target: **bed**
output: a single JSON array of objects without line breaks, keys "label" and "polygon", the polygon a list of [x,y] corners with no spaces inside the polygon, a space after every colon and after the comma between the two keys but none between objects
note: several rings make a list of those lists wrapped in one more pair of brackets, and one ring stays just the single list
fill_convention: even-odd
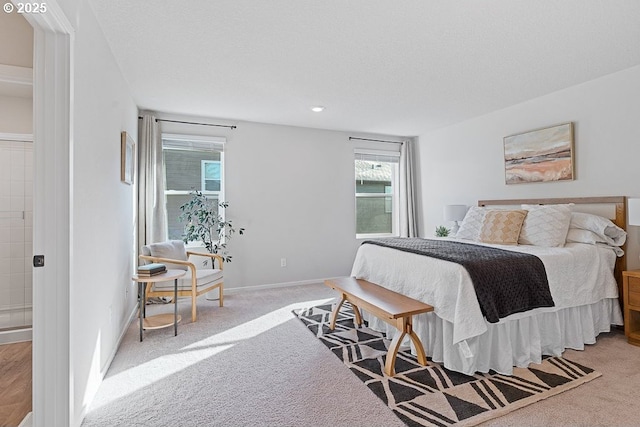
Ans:
[{"label": "bed", "polygon": [[[471,242],[454,238],[447,240],[457,241],[535,255],[544,265],[554,305],[511,314],[491,322],[484,316],[467,270],[459,264],[375,244],[367,243],[359,247],[352,269],[352,276],[373,282],[434,306],[434,311],[416,316],[414,320],[414,329],[426,348],[427,354],[434,361],[443,363],[446,368],[466,374],[494,371],[510,375],[514,366],[524,367],[532,363],[540,363],[543,355],[560,355],[568,348],[582,350],[586,344],[594,344],[599,333],[611,331],[612,325],[622,325],[622,314],[618,297],[621,293],[621,272],[625,269],[624,244],[616,251],[608,245],[569,242],[560,247],[521,245],[509,246],[498,244]],[[623,231],[626,227],[626,197],[599,197],[594,198],[505,200],[479,201],[478,206],[501,210],[526,205],[533,206],[571,204],[572,212],[585,212],[609,219]],[[366,317],[369,326],[393,337],[396,331],[374,317]]]}]

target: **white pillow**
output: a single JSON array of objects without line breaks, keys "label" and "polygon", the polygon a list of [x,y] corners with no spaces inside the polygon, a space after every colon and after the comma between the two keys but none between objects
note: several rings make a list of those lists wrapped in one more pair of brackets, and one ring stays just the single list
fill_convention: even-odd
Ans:
[{"label": "white pillow", "polygon": [[597,234],[610,244],[617,246],[621,246],[625,243],[627,233],[608,219],[600,216],[586,213],[574,212],[571,214],[570,228],[589,230]]},{"label": "white pillow", "polygon": [[457,238],[469,240],[478,241],[483,222],[484,216],[487,209],[475,206],[471,206],[467,212],[462,222],[458,231],[455,236]]},{"label": "white pillow", "polygon": [[569,243],[582,243],[596,245],[594,244],[601,243],[608,244],[609,242],[604,239],[604,238],[593,231],[575,228],[570,228],[567,235],[566,242]]},{"label": "white pillow", "polygon": [[562,247],[565,243],[571,220],[571,210],[570,205],[522,205],[521,207],[528,211],[520,235],[518,242],[519,244],[549,247]]},{"label": "white pillow", "polygon": [[606,247],[613,250],[618,257],[624,256],[624,251],[619,247],[611,243],[611,239],[605,235],[604,238],[593,231],[575,228],[570,228],[567,237],[567,243],[582,243],[600,246],[601,247]]}]

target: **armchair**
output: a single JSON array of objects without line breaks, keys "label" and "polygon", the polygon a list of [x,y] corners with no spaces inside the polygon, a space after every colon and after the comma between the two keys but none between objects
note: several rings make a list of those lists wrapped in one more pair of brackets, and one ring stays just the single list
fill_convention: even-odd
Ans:
[{"label": "armchair", "polygon": [[[164,263],[168,269],[179,269],[188,271],[178,282],[178,297],[191,297],[192,309],[191,308],[192,322],[196,322],[196,301],[197,297],[214,289],[219,288],[219,306],[223,307],[223,258],[216,254],[187,251],[182,241],[178,240],[169,241],[142,246],[140,260],[144,263]],[[161,297],[174,295],[174,284],[168,282],[146,283],[146,297]],[[190,256],[209,257],[211,261],[211,268],[196,268],[195,263],[189,261]],[[219,268],[215,268],[216,260]]]}]

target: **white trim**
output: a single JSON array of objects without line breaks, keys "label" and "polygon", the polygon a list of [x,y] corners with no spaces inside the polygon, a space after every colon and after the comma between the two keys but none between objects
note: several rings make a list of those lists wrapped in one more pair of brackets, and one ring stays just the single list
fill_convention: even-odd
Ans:
[{"label": "white trim", "polygon": [[33,86],[33,69],[31,68],[1,64],[0,65],[0,83],[12,84],[13,85]]},{"label": "white trim", "polygon": [[21,342],[28,341],[32,341],[32,328],[31,327],[27,328],[24,328],[5,331],[0,331],[0,345],[5,344]]},{"label": "white trim", "polygon": [[33,142],[33,134],[23,134],[5,133],[1,133],[0,131],[0,140],[5,141],[31,142]]},{"label": "white trim", "polygon": [[371,198],[392,197],[394,196],[394,192],[389,192],[391,193],[356,193],[356,197],[361,198]]},{"label": "white trim", "polygon": [[33,413],[31,412],[29,412],[24,418],[18,426],[19,427],[32,427],[33,425],[33,416],[32,418]]},{"label": "white trim", "polygon": [[359,240],[377,238],[398,237],[400,237],[396,234],[392,233],[368,233],[370,234],[364,233],[360,233],[362,234],[356,234],[356,239]]},{"label": "white trim", "polygon": [[[354,221],[357,229],[358,208],[357,204],[359,199],[364,198],[387,197],[391,196],[392,202],[392,210],[391,214],[392,228],[391,233],[356,233],[356,239],[361,239],[387,237],[398,237],[400,234],[400,225],[399,221],[400,215],[400,178],[399,173],[400,167],[399,163],[392,163],[388,162],[391,166],[391,173],[392,193],[355,193],[354,202],[355,214]],[[355,154],[362,153],[357,148]],[[386,209],[386,200],[385,202],[385,211]],[[374,150],[368,150],[371,152]],[[358,180],[356,177],[356,183]]]},{"label": "white trim", "polygon": [[[23,15],[34,28],[34,64],[33,68],[34,106],[34,253],[46,255],[45,267],[34,269],[33,278],[33,425],[37,427],[52,426],[78,426],[82,420],[74,419],[72,371],[73,362],[70,350],[70,284],[72,280],[70,270],[72,229],[70,184],[71,180],[71,161],[73,134],[73,68],[74,29],[56,0],[47,0],[48,13]],[[15,5],[19,0],[11,0]]]},{"label": "white trim", "polygon": [[[107,360],[101,369],[99,374],[101,383],[103,381],[117,353],[126,333],[132,322],[138,319],[137,318],[138,304],[136,303],[133,307],[128,319],[124,322],[122,327],[118,338],[114,347]],[[85,405],[79,415],[79,419],[81,420],[85,418],[89,411],[89,405]]]},{"label": "white trim", "polygon": [[354,148],[354,154],[377,155],[381,156],[394,157],[400,157],[400,151],[392,150],[388,150],[380,149],[376,150],[374,149]]},{"label": "white trim", "polygon": [[176,134],[168,133],[162,133],[162,139],[164,139],[190,142],[188,141],[209,142],[220,144],[223,144],[227,142],[226,137],[199,135]]},{"label": "white trim", "polygon": [[10,305],[0,306],[0,312],[9,311],[16,311],[28,309],[31,310],[32,308],[32,304],[22,303],[20,304],[16,304]]},{"label": "white trim", "polygon": [[270,284],[259,285],[242,287],[226,288],[224,290],[224,294],[227,295],[239,294],[245,292],[256,291],[260,290],[273,289],[296,286],[302,285],[321,284],[326,280],[336,279],[338,277],[330,277],[332,278],[313,279],[298,281],[286,282]]},{"label": "white trim", "polygon": [[[136,303],[133,307],[129,316],[127,320],[123,324],[119,336],[113,349],[106,362],[101,370],[100,375],[100,381],[102,382],[108,371],[123,340],[130,325],[133,321],[137,319],[138,304]],[[83,419],[88,410],[88,405],[82,415]]]},{"label": "white trim", "polygon": [[[65,34],[73,34],[75,31],[72,25],[59,5],[57,0],[49,0],[47,3],[47,13],[41,13],[21,14],[34,28],[34,31],[40,30],[54,33]],[[23,3],[23,0],[10,0],[16,7],[19,3]],[[34,61],[34,63],[34,73],[36,66]],[[35,72],[34,74],[34,83],[35,81]]]}]

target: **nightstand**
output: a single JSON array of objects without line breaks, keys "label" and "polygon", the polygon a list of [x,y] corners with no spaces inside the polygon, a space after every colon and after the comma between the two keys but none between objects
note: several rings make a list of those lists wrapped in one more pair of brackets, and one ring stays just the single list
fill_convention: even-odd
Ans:
[{"label": "nightstand", "polygon": [[623,271],[623,286],[624,308],[624,324],[625,334],[630,344],[640,346],[640,270]]}]

